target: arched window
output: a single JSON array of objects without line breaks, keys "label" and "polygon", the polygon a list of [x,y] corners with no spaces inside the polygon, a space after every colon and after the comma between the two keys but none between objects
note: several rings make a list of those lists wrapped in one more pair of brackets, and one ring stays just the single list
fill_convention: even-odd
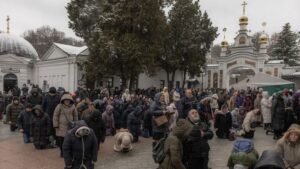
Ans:
[{"label": "arched window", "polygon": [[239,38],[239,44],[241,45],[246,44],[246,38],[243,36]]}]

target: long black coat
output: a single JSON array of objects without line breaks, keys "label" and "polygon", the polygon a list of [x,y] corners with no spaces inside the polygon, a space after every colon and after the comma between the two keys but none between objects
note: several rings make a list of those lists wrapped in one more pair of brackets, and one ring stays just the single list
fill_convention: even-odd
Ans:
[{"label": "long black coat", "polygon": [[197,107],[196,105],[197,101],[195,97],[190,98],[186,97],[183,97],[179,102],[178,106],[179,118],[185,119],[187,116],[189,111],[192,109]]},{"label": "long black coat", "polygon": [[27,99],[27,103],[29,103],[33,105],[34,106],[38,105],[42,105],[43,100],[43,96],[39,93],[37,88],[33,88],[31,91],[31,93],[28,97]]},{"label": "long black coat", "polygon": [[32,118],[32,112],[30,112],[22,111],[18,117],[18,127],[19,129],[23,129],[25,133],[30,133],[31,122]]},{"label": "long black coat", "polygon": [[[64,139],[63,148],[63,153],[66,167],[67,166],[72,166],[72,168],[70,169],[80,169],[80,167],[82,160],[82,155],[84,155],[84,164],[86,165],[87,169],[94,169],[94,164],[93,166],[92,161],[96,162],[97,161],[98,151],[98,146],[97,139],[92,129],[89,134],[89,135],[81,137],[76,137],[75,132],[81,127],[87,127],[87,126],[84,121],[79,121],[77,122],[76,123],[76,127],[71,130],[68,131]],[[84,147],[84,152],[83,150]]]},{"label": "long black coat", "polygon": [[86,118],[84,120],[88,126],[89,127],[93,130],[97,138],[98,144],[99,145],[101,141],[103,143],[105,140],[106,132],[106,128],[104,123],[102,119],[101,113],[97,110],[94,110],[96,111],[92,113],[91,116],[89,116]]},{"label": "long black coat", "polygon": [[230,133],[230,129],[232,128],[232,117],[230,112],[229,112],[225,114],[217,113],[215,117],[215,122],[214,127],[217,129],[216,134],[219,138],[228,138]]},{"label": "long black coat", "polygon": [[[184,157],[186,158],[185,160],[193,159],[197,159],[210,156],[209,155],[210,147],[208,143],[208,140],[212,139],[214,135],[212,131],[211,129],[210,131],[210,124],[209,124],[204,120],[199,120],[199,122],[198,123],[194,123],[190,122],[193,126],[193,127],[192,131],[184,143]],[[200,130],[204,131],[204,135],[202,139],[201,134]],[[194,168],[196,167],[191,167]]]},{"label": "long black coat", "polygon": [[127,126],[130,132],[133,136],[137,136],[140,135],[141,131],[141,118],[142,109],[138,106],[134,111],[129,114],[127,121]]},{"label": "long black coat", "polygon": [[282,94],[277,94],[273,100],[272,107],[272,126],[274,130],[283,130],[285,126],[285,122],[286,116],[284,100],[282,97]]},{"label": "long black coat", "polygon": [[60,96],[57,94],[52,96],[48,94],[47,94],[43,100],[42,107],[44,111],[45,112],[49,115],[50,119],[54,119],[53,118],[54,111],[56,107],[60,102]]},{"label": "long black coat", "polygon": [[45,146],[49,143],[50,129],[50,119],[48,115],[42,111],[40,106],[37,106],[33,109],[38,109],[41,111],[41,115],[37,116],[33,111],[33,113],[31,121],[31,129],[30,133],[33,138],[34,142],[33,140],[34,145],[39,146]]}]

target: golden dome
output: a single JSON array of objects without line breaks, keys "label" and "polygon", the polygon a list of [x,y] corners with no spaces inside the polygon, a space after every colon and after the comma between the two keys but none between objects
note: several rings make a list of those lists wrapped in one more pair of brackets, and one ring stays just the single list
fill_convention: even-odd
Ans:
[{"label": "golden dome", "polygon": [[262,34],[259,39],[259,43],[262,44],[267,44],[268,42],[268,36],[264,34]]},{"label": "golden dome", "polygon": [[241,18],[240,16],[239,22],[240,24],[238,25],[248,25],[248,17],[246,16],[242,16]]},{"label": "golden dome", "polygon": [[225,40],[224,39],[221,43],[221,47],[223,48],[227,48],[229,45],[227,41]]}]

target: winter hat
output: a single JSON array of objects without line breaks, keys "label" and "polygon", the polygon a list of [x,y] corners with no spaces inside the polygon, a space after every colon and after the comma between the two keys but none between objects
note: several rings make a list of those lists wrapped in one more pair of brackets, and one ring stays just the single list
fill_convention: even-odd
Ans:
[{"label": "winter hat", "polygon": [[33,108],[33,105],[31,103],[27,103],[29,104],[26,104],[25,108]]},{"label": "winter hat", "polygon": [[49,93],[55,94],[56,92],[56,88],[54,87],[50,87],[49,89]]},{"label": "winter hat", "polygon": [[12,100],[14,101],[17,100],[19,101],[19,97],[15,96],[14,96]]},{"label": "winter hat", "polygon": [[76,130],[75,135],[75,136],[79,138],[85,136],[89,135],[90,133],[90,129],[88,127],[84,126],[80,127]]}]

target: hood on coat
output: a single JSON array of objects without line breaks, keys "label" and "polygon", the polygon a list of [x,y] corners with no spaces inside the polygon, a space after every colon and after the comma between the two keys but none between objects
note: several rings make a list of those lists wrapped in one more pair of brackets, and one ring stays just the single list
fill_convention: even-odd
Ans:
[{"label": "hood on coat", "polygon": [[74,133],[76,137],[81,137],[87,134],[87,136],[90,132],[90,130],[84,120],[80,120],[75,122],[75,126],[72,130],[72,133]]},{"label": "hood on coat", "polygon": [[44,114],[44,112],[41,106],[39,105],[35,105],[37,106],[34,106],[32,111],[33,113],[33,115],[37,116],[37,113],[36,115],[35,110],[39,110],[41,114],[40,116]]},{"label": "hood on coat", "polygon": [[74,101],[71,95],[69,94],[64,94],[61,99],[61,103],[63,104],[63,101],[66,100],[70,100],[72,105],[74,102]]},{"label": "hood on coat", "polygon": [[179,119],[174,127],[172,133],[173,131],[173,135],[178,137],[179,138],[183,138],[191,133],[191,132],[193,128],[191,123],[184,119]]},{"label": "hood on coat", "polygon": [[95,121],[99,121],[97,120],[101,119],[101,114],[99,110],[95,109],[93,113],[91,114],[90,118]]},{"label": "hood on coat", "polygon": [[125,92],[127,94],[129,94],[129,89],[126,89]]},{"label": "hood on coat", "polygon": [[252,140],[248,139],[238,139],[240,140],[236,140],[234,143],[233,148],[233,152],[243,152],[247,153],[251,152],[254,148],[254,146]]},{"label": "hood on coat", "polygon": [[[284,139],[286,140],[290,139],[289,138],[290,133],[294,132],[298,134],[299,137],[300,137],[300,125],[296,124],[292,124],[286,133],[285,132]],[[300,138],[298,140],[298,142],[300,142]]]},{"label": "hood on coat", "polygon": [[109,115],[111,115],[113,112],[114,107],[111,105],[107,105],[106,108],[105,112]]},{"label": "hood on coat", "polygon": [[134,110],[134,115],[137,116],[141,116],[142,114],[143,109],[142,108],[141,106],[137,106]]},{"label": "hood on coat", "polygon": [[268,99],[269,96],[267,91],[264,91],[262,94],[263,98]]},{"label": "hood on coat", "polygon": [[32,88],[31,93],[31,94],[35,93],[38,94],[38,89],[37,88]]}]

